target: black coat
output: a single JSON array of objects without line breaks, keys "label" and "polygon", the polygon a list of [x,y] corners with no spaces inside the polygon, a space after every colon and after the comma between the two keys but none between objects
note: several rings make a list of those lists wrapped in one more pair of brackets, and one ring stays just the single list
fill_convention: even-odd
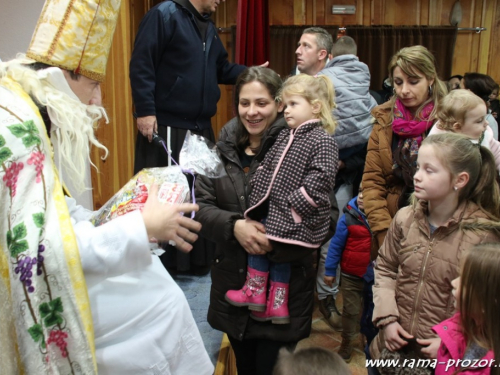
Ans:
[{"label": "black coat", "polygon": [[[283,118],[278,118],[264,135],[261,142],[261,148],[257,153],[246,176],[241,166],[236,144],[236,119],[231,120],[222,130],[217,144],[228,176],[212,180],[200,175],[196,183],[196,198],[200,208],[195,218],[203,225],[200,235],[216,243],[216,251],[211,270],[212,283],[208,316],[208,322],[214,328],[227,333],[230,337],[241,340],[259,338],[287,342],[293,342],[309,336],[311,329],[315,280],[314,255],[310,249],[302,249],[303,255],[300,259],[292,262],[292,271],[290,281],[289,311],[291,320],[290,324],[280,325],[258,322],[249,317],[250,312],[247,308],[232,306],[225,301],[225,293],[229,290],[241,288],[245,282],[247,266],[247,253],[234,237],[233,231],[235,221],[243,218],[243,214],[247,207],[249,192],[249,182],[260,162],[286,124]],[[287,251],[282,251],[281,261],[287,261]],[[295,258],[298,250],[293,253]]]},{"label": "black coat", "polygon": [[238,76],[246,67],[229,62],[227,53],[217,34],[216,28],[212,21],[209,21],[205,39],[202,38],[193,14],[178,1],[164,1],[151,9],[142,20],[136,37],[130,64],[130,79],[136,114],[137,118],[155,114],[159,125],[199,131],[211,128],[210,118],[215,115],[220,94],[219,84],[234,84]]}]

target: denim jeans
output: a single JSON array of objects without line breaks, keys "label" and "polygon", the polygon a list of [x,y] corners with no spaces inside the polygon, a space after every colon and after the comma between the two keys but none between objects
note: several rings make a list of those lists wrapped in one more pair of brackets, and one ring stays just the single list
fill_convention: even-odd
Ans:
[{"label": "denim jeans", "polygon": [[256,270],[263,272],[270,271],[270,280],[276,282],[285,283],[289,283],[290,278],[291,274],[291,267],[290,263],[278,263],[269,261],[266,255],[256,255],[248,254],[248,266]]},{"label": "denim jeans", "polygon": [[326,296],[332,295],[335,299],[339,291],[340,265],[337,269],[337,276],[335,281],[331,287],[327,285],[324,281],[325,271],[325,262],[329,246],[331,241],[327,241],[320,249],[318,264],[317,277],[316,282],[316,286],[318,294],[318,299],[322,300],[328,297]]}]

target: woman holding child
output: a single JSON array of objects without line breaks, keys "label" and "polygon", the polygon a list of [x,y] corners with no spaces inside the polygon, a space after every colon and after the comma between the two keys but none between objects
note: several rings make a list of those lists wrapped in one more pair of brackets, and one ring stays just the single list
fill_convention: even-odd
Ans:
[{"label": "woman holding child", "polygon": [[[195,218],[203,224],[202,236],[216,243],[216,251],[211,271],[212,282],[208,320],[212,327],[227,333],[236,357],[238,374],[271,374],[281,347],[294,348],[299,340],[309,336],[312,322],[313,296],[315,281],[313,250],[297,247],[292,251],[278,254],[266,236],[264,224],[258,221],[244,218],[244,213],[248,208],[250,182],[260,164],[277,139],[278,135],[287,125],[282,114],[282,105],[276,99],[282,84],[280,77],[271,68],[251,67],[240,75],[235,86],[235,106],[238,115],[223,127],[217,145],[228,176],[217,179],[210,179],[199,175],[196,185],[197,204],[201,207]],[[228,302],[226,292],[239,289],[246,283],[248,254],[259,255],[267,254],[272,261],[290,262],[289,298],[288,305],[290,319],[288,324],[274,324],[253,319],[249,308],[236,306]],[[254,291],[261,288],[253,284],[247,288]]]},{"label": "woman holding child", "polygon": [[437,76],[434,56],[424,47],[419,45],[403,48],[392,57],[389,66],[389,77],[393,86],[394,95],[391,100],[373,109],[372,113],[375,118],[375,122],[369,141],[363,180],[365,207],[368,222],[373,233],[372,250],[372,258],[376,257],[379,249],[383,242],[392,219],[398,210],[408,204],[408,199],[413,190],[413,178],[418,150],[422,141],[432,126],[436,115],[437,104],[447,93],[446,86]]}]

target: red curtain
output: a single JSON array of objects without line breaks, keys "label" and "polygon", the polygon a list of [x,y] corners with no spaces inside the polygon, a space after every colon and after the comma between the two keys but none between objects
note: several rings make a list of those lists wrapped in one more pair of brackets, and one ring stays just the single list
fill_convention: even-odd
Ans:
[{"label": "red curtain", "polygon": [[260,65],[269,60],[269,25],[268,0],[238,0],[237,25],[235,62],[247,66]]}]

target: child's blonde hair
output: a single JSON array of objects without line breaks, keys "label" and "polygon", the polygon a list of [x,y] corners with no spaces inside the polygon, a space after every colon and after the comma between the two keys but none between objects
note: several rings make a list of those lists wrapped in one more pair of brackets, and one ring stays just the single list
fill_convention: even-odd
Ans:
[{"label": "child's blonde hair", "polygon": [[288,78],[284,83],[280,93],[280,99],[283,100],[283,96],[294,95],[298,95],[304,97],[311,105],[318,103],[320,104],[320,108],[319,119],[321,120],[323,128],[330,134],[334,134],[337,124],[331,112],[336,108],[335,99],[335,95],[332,82],[328,77],[323,75],[319,76],[312,76],[305,74],[300,74]]},{"label": "child's blonde hair", "polygon": [[452,91],[443,98],[439,104],[437,115],[437,119],[439,120],[438,128],[447,131],[454,131],[453,127],[456,122],[462,125],[465,123],[465,118],[468,112],[475,109],[478,105],[484,105],[484,101],[479,97],[468,90],[462,89],[457,89]]},{"label": "child's blonde hair", "polygon": [[273,375],[301,375],[305,374],[312,375],[348,375],[351,373],[348,367],[341,357],[336,353],[320,347],[309,347],[311,348],[300,349],[293,353],[285,348],[281,348],[278,359],[273,371]]},{"label": "child's blonde hair", "polygon": [[500,193],[498,184],[496,180],[497,172],[495,161],[493,156],[488,149],[476,143],[471,142],[470,138],[458,133],[446,133],[428,136],[422,143],[421,147],[428,145],[435,146],[434,149],[442,164],[447,167],[453,177],[463,172],[469,173],[469,182],[459,192],[459,204],[465,201],[471,201],[478,205],[482,211],[486,213],[491,220],[499,221],[500,215]]},{"label": "child's blonde hair", "polygon": [[[493,350],[495,360],[500,359],[500,321],[499,317],[500,303],[500,244],[496,243],[480,244],[473,247],[466,254],[462,266],[458,305],[462,330],[468,344],[473,342],[485,348]],[[491,374],[500,374],[499,368],[491,367]]]}]

